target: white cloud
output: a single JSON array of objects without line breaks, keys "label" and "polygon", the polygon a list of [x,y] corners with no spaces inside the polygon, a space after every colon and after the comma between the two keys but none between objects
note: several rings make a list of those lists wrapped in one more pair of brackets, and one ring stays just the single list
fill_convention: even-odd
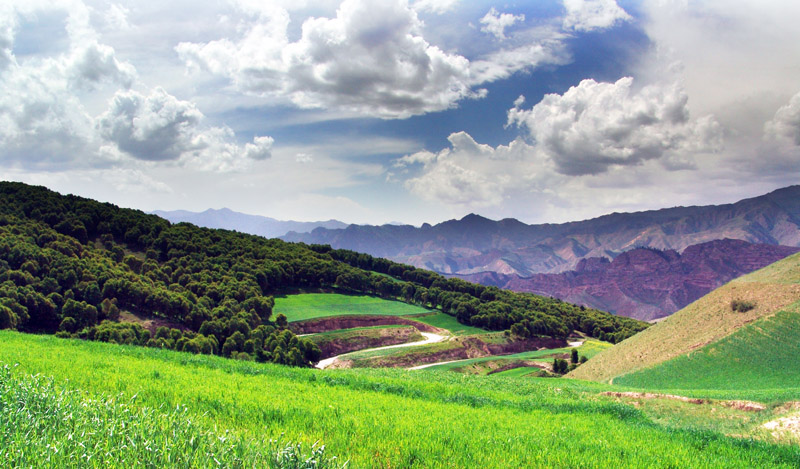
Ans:
[{"label": "white cloud", "polygon": [[221,171],[239,169],[246,164],[246,160],[261,160],[271,157],[272,137],[255,137],[254,141],[242,147],[236,144],[234,133],[230,128],[208,126],[204,123],[205,117],[192,103],[178,99],[159,87],[146,96],[136,91],[118,92],[111,101],[108,110],[97,119],[97,125],[101,136],[115,145],[121,151],[137,159],[148,161],[164,161],[177,160],[198,169]]},{"label": "white cloud", "polygon": [[[449,136],[450,147],[435,153],[423,151],[408,155],[396,160],[394,167],[405,172],[421,166],[420,174],[406,179],[405,187],[413,193],[427,200],[438,202],[453,206],[481,208],[500,204],[507,195],[528,185],[543,170],[534,148],[518,139],[505,146],[501,145],[497,147],[478,143],[467,132],[457,132]],[[396,175],[390,174],[392,180]]]},{"label": "white cloud", "polygon": [[417,0],[413,2],[412,6],[415,10],[423,12],[429,12],[441,15],[450,11],[459,3],[459,0]]},{"label": "white cloud", "polygon": [[[552,159],[561,173],[573,175],[595,174],[603,172],[613,165],[633,165],[683,151],[695,153],[719,150],[723,133],[713,117],[690,120],[687,95],[679,85],[649,85],[637,91],[632,89],[633,78],[624,78],[614,83],[599,83],[588,78],[561,95],[548,94],[529,111],[515,107],[508,112],[508,123],[526,127],[538,148]],[[685,167],[685,164],[667,164],[670,168]]]},{"label": "white cloud", "polygon": [[787,104],[779,108],[772,119],[764,124],[765,137],[779,141],[783,141],[796,146],[800,146],[800,93],[796,93]]},{"label": "white cloud", "polygon": [[567,63],[571,60],[559,34],[553,32],[550,37],[495,51],[480,59],[473,61],[470,65],[473,84],[480,84],[504,79],[519,71],[530,70],[542,65],[562,65]]},{"label": "white cloud", "polygon": [[303,23],[301,39],[289,43],[286,33],[289,17],[285,11],[276,10],[270,15],[258,14],[242,37],[237,40],[222,39],[205,43],[180,43],[176,49],[189,66],[198,66],[230,79],[243,91],[266,96],[285,98],[301,108],[332,108],[383,118],[400,118],[450,108],[459,100],[482,96],[470,88],[469,63],[464,57],[447,53],[427,42],[419,33],[422,25],[415,12],[402,0],[371,2],[364,0],[344,0],[334,18],[310,18]]},{"label": "white cloud", "polygon": [[505,33],[505,29],[512,26],[518,22],[524,22],[525,18],[525,14],[516,15],[505,13],[500,14],[493,6],[479,22],[484,25],[481,27],[481,31],[492,34],[498,39],[506,39]]},{"label": "white cloud", "polygon": [[609,28],[620,22],[628,21],[632,18],[625,10],[618,6],[615,0],[563,0],[564,7],[567,13],[563,21],[563,27],[567,30],[572,30],[585,32]]}]

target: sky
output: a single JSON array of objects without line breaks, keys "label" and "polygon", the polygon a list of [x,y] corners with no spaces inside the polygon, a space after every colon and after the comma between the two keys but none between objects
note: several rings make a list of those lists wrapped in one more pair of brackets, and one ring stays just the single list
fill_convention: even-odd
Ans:
[{"label": "sky", "polygon": [[619,0],[548,0],[499,2],[478,0],[241,0],[219,1],[11,0],[0,4],[0,179],[25,182],[146,211],[221,208],[282,219],[305,221],[336,219],[351,223],[434,223],[475,213],[494,219],[513,217],[528,223],[560,223],[603,215],[676,206],[729,203],[800,182],[800,2],[776,0]]}]

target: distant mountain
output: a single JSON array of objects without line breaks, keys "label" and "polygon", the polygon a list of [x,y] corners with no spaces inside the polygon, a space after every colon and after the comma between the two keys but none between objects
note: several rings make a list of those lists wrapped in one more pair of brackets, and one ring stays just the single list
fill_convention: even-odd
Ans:
[{"label": "distant mountain", "polygon": [[327,229],[342,229],[348,227],[346,223],[334,220],[311,222],[283,221],[267,217],[244,214],[225,208],[221,209],[211,209],[201,212],[193,212],[181,210],[173,211],[165,211],[157,210],[152,213],[168,220],[173,223],[188,222],[200,227],[225,229],[273,238],[282,236],[290,232],[305,233],[320,227]]},{"label": "distant mountain", "polygon": [[555,297],[573,303],[608,311],[642,320],[650,320],[666,316],[682,308],[732,279],[766,266],[797,252],[800,248],[750,243],[739,240],[725,239],[689,246],[680,254],[674,250],[661,251],[650,248],[638,248],[624,253],[611,260],[605,257],[581,259],[575,270],[558,274],[537,274],[527,278],[490,272],[468,275],[459,277],[469,281],[506,288],[515,291]]},{"label": "distant mountain", "polygon": [[379,226],[351,225],[343,229],[318,228],[308,233],[289,233],[281,239],[316,244],[329,244],[333,247],[354,250],[443,273],[464,275],[487,272],[528,277],[537,273],[557,273],[575,269],[581,259],[595,257],[615,258],[622,253],[638,247],[647,247],[681,252],[689,246],[709,241],[727,238],[762,244],[800,246],[800,186],[791,186],[757,197],[726,205],[681,207],[632,213],[615,213],[590,220],[560,224],[528,225],[514,219],[495,221],[473,214],[468,215],[460,220],[451,220],[432,226],[426,223],[420,227],[385,225]]}]

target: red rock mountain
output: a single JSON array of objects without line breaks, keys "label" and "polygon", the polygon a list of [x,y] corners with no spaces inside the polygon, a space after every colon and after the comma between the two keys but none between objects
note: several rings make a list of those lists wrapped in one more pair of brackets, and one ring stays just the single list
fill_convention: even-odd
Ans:
[{"label": "red rock mountain", "polygon": [[531,292],[643,320],[651,320],[666,316],[680,309],[730,280],[775,262],[800,250],[794,247],[754,244],[739,240],[725,239],[688,246],[681,255],[677,251],[640,248],[625,252],[610,260],[605,257],[586,258],[579,261],[575,270],[558,274],[539,274],[524,278],[517,275],[505,275],[491,272],[458,276],[467,280],[523,292]]},{"label": "red rock mountain", "polygon": [[681,252],[689,246],[714,240],[728,238],[763,244],[800,246],[800,186],[791,186],[757,197],[726,205],[682,207],[633,213],[615,213],[590,220],[561,224],[528,225],[514,219],[495,221],[473,214],[458,220],[451,220],[433,226],[426,224],[418,228],[407,225],[352,225],[343,229],[318,228],[309,233],[289,233],[281,238],[288,241],[300,241],[312,244],[329,244],[334,247],[362,252],[446,274],[468,274],[490,272],[528,277],[537,273],[557,273],[576,269],[582,259],[596,257],[614,258],[637,247],[647,247]]}]

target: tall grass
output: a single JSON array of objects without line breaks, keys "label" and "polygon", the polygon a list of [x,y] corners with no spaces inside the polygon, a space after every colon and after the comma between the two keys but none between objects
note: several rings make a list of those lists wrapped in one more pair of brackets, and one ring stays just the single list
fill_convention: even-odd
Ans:
[{"label": "tall grass", "polygon": [[135,406],[136,396],[128,397],[123,394],[112,397],[89,398],[84,392],[58,387],[53,380],[36,375],[22,376],[5,363],[0,370],[0,459],[5,467],[76,467],[85,468],[130,467],[158,468],[167,467],[208,467],[326,468],[343,467],[333,458],[326,457],[324,446],[312,446],[306,455],[301,445],[275,440],[264,442],[240,438],[229,433],[206,429],[196,424],[189,410],[184,406],[151,408]]},{"label": "tall grass", "polygon": [[[452,373],[416,373],[399,370],[357,370],[323,371],[244,362],[151,349],[68,340],[0,331],[0,355],[6,361],[19,362],[22,372],[52,376],[56,384],[68,390],[84,389],[87,398],[102,401],[102,396],[138,396],[135,402],[123,402],[134,412],[141,408],[159,409],[186,408],[182,419],[192,421],[197,429],[221,436],[213,428],[230,428],[229,437],[246,441],[263,441],[283,435],[287,441],[324,444],[326,451],[350,462],[353,467],[794,467],[800,459],[800,448],[733,439],[716,433],[660,427],[631,406],[598,398],[596,391],[609,386],[574,381],[471,377]],[[164,439],[171,438],[169,426],[156,427]]]}]

